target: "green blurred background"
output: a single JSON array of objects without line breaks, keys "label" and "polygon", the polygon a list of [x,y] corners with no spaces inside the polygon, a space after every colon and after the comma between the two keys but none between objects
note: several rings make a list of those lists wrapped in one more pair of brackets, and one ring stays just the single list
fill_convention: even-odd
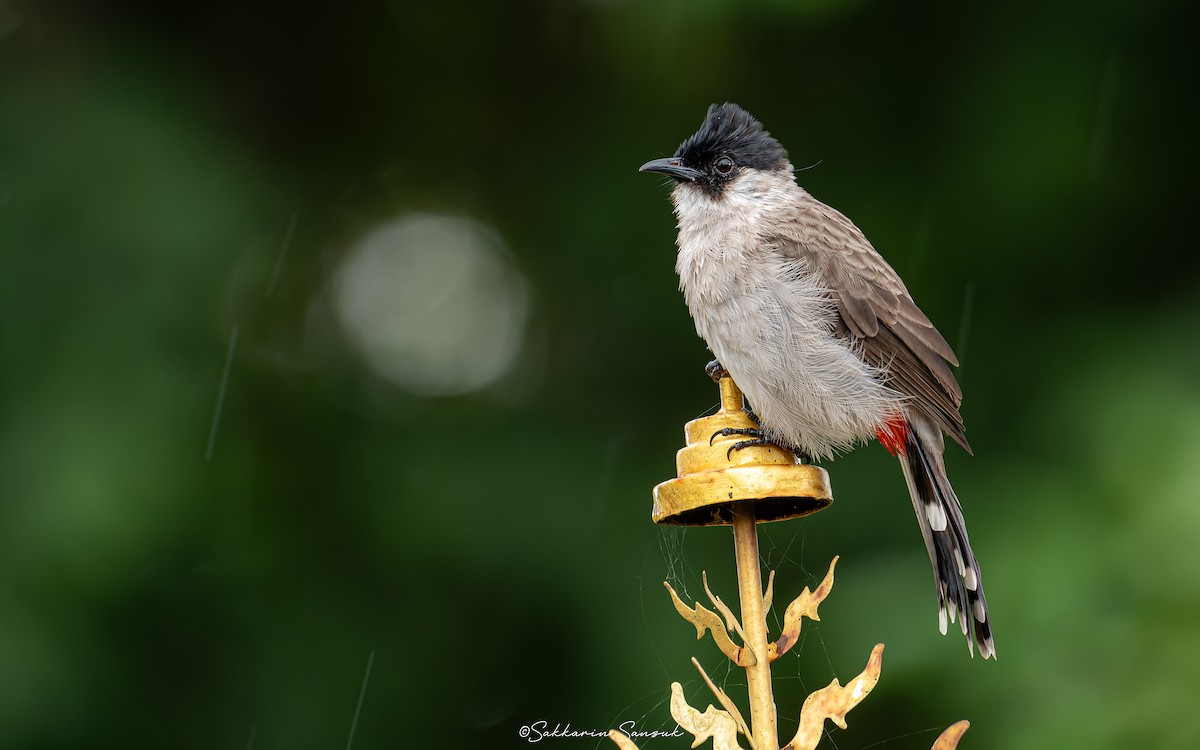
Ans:
[{"label": "green blurred background", "polygon": [[[674,613],[660,581],[701,596],[700,571],[731,601],[736,592],[727,530],[660,531],[649,522],[651,486],[671,476],[683,424],[717,402],[673,272],[674,225],[663,181],[635,171],[692,133],[710,102],[739,101],[788,146],[803,185],[853,218],[906,279],[916,299],[960,352],[973,459],[951,446],[949,461],[987,581],[1000,661],[969,660],[961,635],[939,636],[928,562],[896,464],[875,444],[828,465],[838,501],[822,515],[764,529],[764,560],[779,569],[776,602],[791,599],[841,553],[837,587],[799,649],[777,665],[781,736],[790,738],[804,692],[859,672],[874,642],[887,643],[882,683],[828,747],[928,748],[941,727],[969,717],[965,748],[1200,747],[1200,308],[1195,231],[1195,18],[1185,2],[1005,3],[989,8],[947,3],[559,0],[537,3],[0,3],[0,748],[344,748],[362,696],[352,747],[522,747],[521,726],[673,728],[665,702],[676,679],[701,710],[711,700],[687,659],[695,653],[736,696],[740,677]],[[596,748],[599,740],[544,739],[556,747]]]}]

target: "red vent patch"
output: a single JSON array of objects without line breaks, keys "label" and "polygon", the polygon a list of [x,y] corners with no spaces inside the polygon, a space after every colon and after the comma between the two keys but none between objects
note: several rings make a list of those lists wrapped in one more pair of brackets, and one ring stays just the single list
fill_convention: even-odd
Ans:
[{"label": "red vent patch", "polygon": [[877,439],[893,456],[904,457],[909,430],[906,420],[901,416],[895,416],[886,423],[876,434]]}]

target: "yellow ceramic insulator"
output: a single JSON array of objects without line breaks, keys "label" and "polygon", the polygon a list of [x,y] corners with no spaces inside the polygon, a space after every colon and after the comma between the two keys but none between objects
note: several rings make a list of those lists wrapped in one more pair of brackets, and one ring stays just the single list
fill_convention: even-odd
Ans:
[{"label": "yellow ceramic insulator", "polygon": [[755,518],[759,523],[801,517],[821,510],[833,502],[828,476],[823,468],[798,463],[793,453],[777,446],[752,446],[730,451],[731,445],[749,438],[741,434],[719,435],[722,428],[747,429],[757,427],[744,410],[742,393],[729,376],[720,379],[721,407],[717,414],[688,422],[685,426],[685,447],[676,453],[677,477],[655,486],[652,519],[659,524],[689,526],[730,525],[733,517],[733,504],[742,501],[755,502]]}]

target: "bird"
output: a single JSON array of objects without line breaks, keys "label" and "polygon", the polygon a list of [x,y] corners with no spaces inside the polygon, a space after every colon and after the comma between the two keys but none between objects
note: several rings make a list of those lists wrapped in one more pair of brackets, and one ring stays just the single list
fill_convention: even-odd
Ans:
[{"label": "bird", "polygon": [[709,365],[710,374],[727,372],[743,392],[758,429],[732,430],[753,437],[733,445],[775,444],[795,451],[802,461],[829,459],[876,439],[899,461],[932,566],[936,585],[941,633],[958,618],[972,657],[977,646],[984,660],[997,654],[980,569],[970,544],[960,503],[948,477],[943,457],[946,434],[971,454],[960,410],[963,394],[950,366],[959,366],[955,352],[915,302],[901,278],[846,215],[814,198],[798,184],[786,150],[755,118],[736,103],[711,104],[700,128],[680,145],[673,156],[648,161],[639,170],[671,177],[671,198],[678,223],[676,273],[696,330],[717,359]]}]

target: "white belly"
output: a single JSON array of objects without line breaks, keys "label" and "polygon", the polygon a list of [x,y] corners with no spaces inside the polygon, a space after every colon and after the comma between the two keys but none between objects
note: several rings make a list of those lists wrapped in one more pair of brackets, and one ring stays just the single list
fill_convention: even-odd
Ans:
[{"label": "white belly", "polygon": [[679,263],[681,286],[699,334],[745,393],[769,438],[803,450],[815,459],[829,457],[871,437],[892,416],[900,412],[900,396],[883,385],[876,370],[859,359],[848,340],[833,336],[836,308],[817,277],[798,261],[786,261],[776,253],[749,250],[735,238],[681,236]]}]

